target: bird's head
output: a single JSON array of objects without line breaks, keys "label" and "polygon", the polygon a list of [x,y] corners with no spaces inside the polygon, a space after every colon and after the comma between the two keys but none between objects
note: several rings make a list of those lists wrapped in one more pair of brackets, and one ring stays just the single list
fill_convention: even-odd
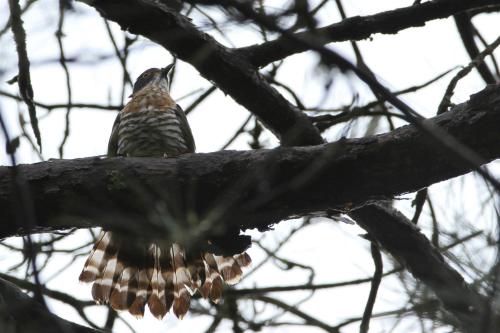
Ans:
[{"label": "bird's head", "polygon": [[162,69],[156,68],[151,68],[146,70],[139,76],[134,84],[133,89],[133,94],[137,93],[144,88],[151,85],[158,86],[168,91],[169,89],[169,81],[168,74],[175,64],[171,64]]}]

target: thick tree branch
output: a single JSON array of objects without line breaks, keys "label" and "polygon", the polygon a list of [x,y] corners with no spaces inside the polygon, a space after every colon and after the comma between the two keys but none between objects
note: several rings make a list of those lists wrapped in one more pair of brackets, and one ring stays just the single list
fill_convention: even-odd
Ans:
[{"label": "thick tree branch", "polygon": [[213,82],[223,91],[260,118],[263,123],[280,138],[282,146],[319,144],[323,142],[317,130],[302,112],[293,106],[268,83],[243,56],[223,46],[210,36],[200,31],[192,24],[190,20],[171,9],[160,1],[150,0],[88,0],[84,2],[94,7],[107,19],[117,22],[123,29],[146,37],[164,47],[181,59],[191,64],[207,79]]},{"label": "thick tree branch", "polygon": [[[294,34],[298,39],[307,40],[312,37],[317,38],[321,36],[324,44],[343,41],[365,39],[376,33],[395,34],[402,30],[412,27],[424,26],[427,21],[445,18],[472,9],[479,10],[499,3],[495,0],[435,0],[372,15],[350,17],[340,22],[311,31],[305,31]],[[275,40],[237,49],[244,54],[255,67],[262,67],[270,63],[287,57],[291,55],[309,50],[306,46],[290,42],[288,37],[284,36]]]},{"label": "thick tree branch", "polygon": [[334,65],[344,69],[352,71],[364,82],[368,85],[373,92],[386,100],[401,111],[405,115],[407,120],[430,138],[434,139],[435,143],[446,148],[451,156],[459,158],[470,165],[476,171],[495,187],[496,191],[500,191],[500,182],[485,170],[479,167],[481,158],[472,150],[458,141],[452,136],[423,122],[422,116],[406,103],[393,94],[390,90],[377,80],[371,71],[355,65],[347,59],[339,54],[323,46],[321,42],[316,40],[317,38],[311,37],[311,41],[298,38],[277,25],[275,21],[272,17],[256,12],[250,4],[232,0],[227,0],[223,3],[229,7],[237,10],[245,17],[249,18],[269,29],[280,33],[292,42],[308,47],[317,52],[322,58],[322,63],[328,66]]},{"label": "thick tree branch", "polygon": [[[18,165],[18,173],[24,177],[32,194],[40,231],[47,231],[59,228],[98,225],[127,230],[139,234],[155,232],[158,237],[163,237],[165,228],[172,229],[172,223],[160,217],[167,215],[186,221],[204,221],[199,227],[202,234],[215,226],[264,229],[286,218],[351,207],[371,200],[391,198],[396,195],[413,191],[471,171],[466,165],[449,157],[445,150],[437,149],[427,137],[412,126],[404,126],[390,133],[359,139],[346,140],[317,146],[248,151],[224,151],[206,154],[190,154],[175,159],[135,158],[56,160],[30,165]],[[500,85],[494,85],[471,97],[469,102],[456,106],[448,112],[428,120],[454,136],[482,156],[484,163],[500,157],[500,144],[497,137],[500,127]],[[18,213],[12,207],[12,171],[10,167],[1,167],[0,175],[0,237],[14,235],[21,226],[13,225]],[[155,231],[145,230],[148,224]]]}]

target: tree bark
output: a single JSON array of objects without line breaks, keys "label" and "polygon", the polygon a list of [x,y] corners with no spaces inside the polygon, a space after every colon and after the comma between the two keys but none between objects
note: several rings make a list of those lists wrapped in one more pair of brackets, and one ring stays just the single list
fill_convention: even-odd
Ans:
[{"label": "tree bark", "polygon": [[[49,231],[58,228],[85,227],[98,225],[140,234],[154,234],[161,238],[170,224],[163,216],[170,216],[188,228],[198,225],[200,234],[217,226],[223,231],[229,227],[266,229],[284,219],[335,210],[347,210],[374,200],[390,199],[397,195],[414,191],[471,171],[467,165],[449,157],[445,151],[437,148],[433,141],[412,126],[404,126],[389,133],[358,139],[351,139],[309,147],[285,147],[268,150],[240,151],[223,151],[205,154],[190,154],[173,159],[153,158],[101,158],[95,157],[72,160],[55,160],[29,165],[19,165],[16,171],[25,183],[31,198],[37,219],[35,228],[40,231]],[[466,103],[456,106],[450,111],[426,121],[454,136],[482,157],[484,163],[500,157],[500,85],[492,85],[474,96]],[[19,214],[13,201],[14,181],[12,167],[0,167],[0,237],[12,236],[25,226],[13,223]]]}]

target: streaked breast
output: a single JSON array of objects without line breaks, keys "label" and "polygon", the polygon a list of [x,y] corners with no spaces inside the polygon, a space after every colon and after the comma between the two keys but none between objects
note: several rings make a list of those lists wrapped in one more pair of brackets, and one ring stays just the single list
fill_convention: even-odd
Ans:
[{"label": "streaked breast", "polygon": [[147,108],[140,111],[134,112],[123,113],[120,123],[118,133],[118,154],[130,156],[176,156],[187,152],[188,148],[178,119],[173,109],[169,108],[160,111]]}]

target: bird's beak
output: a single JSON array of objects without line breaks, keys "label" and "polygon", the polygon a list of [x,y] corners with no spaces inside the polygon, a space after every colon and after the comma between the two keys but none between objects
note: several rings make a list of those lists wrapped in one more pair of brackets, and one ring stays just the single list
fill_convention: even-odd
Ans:
[{"label": "bird's beak", "polygon": [[174,66],[174,63],[173,63],[169,65],[164,68],[161,69],[162,75],[163,77],[167,77],[167,76],[170,71]]}]

